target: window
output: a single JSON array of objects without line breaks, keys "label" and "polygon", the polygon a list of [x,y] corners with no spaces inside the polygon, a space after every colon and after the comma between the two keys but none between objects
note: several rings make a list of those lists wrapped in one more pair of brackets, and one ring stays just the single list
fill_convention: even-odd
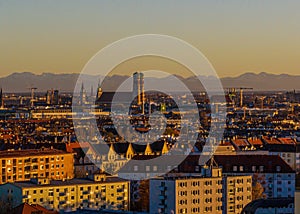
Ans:
[{"label": "window", "polygon": [[237,166],[233,166],[233,171],[237,171]]},{"label": "window", "polygon": [[264,170],[264,166],[260,166],[259,169],[260,172],[263,172]]}]

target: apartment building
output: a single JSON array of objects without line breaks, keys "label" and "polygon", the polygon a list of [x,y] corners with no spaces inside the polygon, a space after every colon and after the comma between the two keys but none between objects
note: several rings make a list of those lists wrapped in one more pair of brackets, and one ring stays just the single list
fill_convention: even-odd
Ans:
[{"label": "apartment building", "polygon": [[217,155],[213,158],[219,166],[222,167],[224,175],[229,175],[233,176],[242,175],[249,175],[253,176],[255,173],[260,180],[263,186],[265,195],[270,198],[294,197],[295,191],[295,172],[282,158],[276,155]]},{"label": "apartment building", "polygon": [[200,213],[209,212],[218,214],[222,214],[222,178],[173,178],[166,179],[154,179],[150,180],[150,214],[161,213]]},{"label": "apartment building", "polygon": [[242,213],[243,208],[249,203],[252,201],[252,180],[251,176],[224,176],[223,179],[223,214],[231,214]]},{"label": "apartment building", "polygon": [[0,195],[6,198],[2,200],[9,200],[15,207],[23,203],[34,204],[38,204],[48,209],[52,209],[58,211],[70,211],[75,210],[78,208],[94,208],[99,209],[99,208],[115,210],[129,210],[129,187],[129,181],[127,181],[114,177],[97,174],[92,177],[84,179],[73,179],[64,181],[58,180],[52,180],[44,178],[35,178],[30,181],[10,183],[7,183],[0,186]]},{"label": "apartment building", "polygon": [[70,179],[74,177],[74,160],[73,153],[67,153],[63,151],[54,149],[35,149],[33,150],[26,150],[4,151],[0,151],[0,184],[8,182],[25,181],[29,181],[31,178],[40,177],[50,178],[55,180]]},{"label": "apartment building", "polygon": [[158,178],[150,180],[150,213],[174,213],[178,214],[185,213],[212,213],[216,214],[235,213],[241,213],[242,209],[252,200],[252,181],[251,176],[229,176],[223,177],[221,168],[216,167],[212,168],[204,168],[203,171],[211,171],[208,173],[204,172],[202,177],[187,177],[171,176]]}]

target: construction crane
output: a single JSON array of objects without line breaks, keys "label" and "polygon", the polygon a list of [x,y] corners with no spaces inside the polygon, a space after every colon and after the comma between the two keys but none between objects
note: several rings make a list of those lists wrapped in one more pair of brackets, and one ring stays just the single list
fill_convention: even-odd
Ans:
[{"label": "construction crane", "polygon": [[261,100],[261,104],[260,108],[263,109],[264,109],[264,101],[266,97],[267,96],[262,96],[260,97],[259,98],[260,102]]},{"label": "construction crane", "polygon": [[249,87],[232,87],[230,88],[226,88],[228,92],[230,99],[234,99],[232,98],[235,97],[238,89],[239,91],[239,96],[240,94],[239,101],[239,106],[242,107],[243,107],[243,96],[244,90],[253,90],[253,88]]}]

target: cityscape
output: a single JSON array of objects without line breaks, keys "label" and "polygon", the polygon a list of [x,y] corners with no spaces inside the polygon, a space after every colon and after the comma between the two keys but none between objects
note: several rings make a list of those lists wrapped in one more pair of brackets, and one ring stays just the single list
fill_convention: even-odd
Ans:
[{"label": "cityscape", "polygon": [[[300,169],[300,92],[295,91],[279,92],[270,92],[256,91],[252,88],[236,87],[225,89],[226,103],[218,103],[217,113],[222,108],[227,108],[226,123],[222,139],[214,139],[211,145],[213,152],[212,156],[204,149],[212,122],[209,100],[205,92],[193,92],[201,120],[195,145],[189,139],[183,144],[175,144],[180,135],[191,135],[195,130],[184,127],[181,120],[182,114],[189,115],[189,108],[184,112],[180,111],[173,99],[173,95],[189,106],[187,95],[177,92],[170,95],[144,91],[144,76],[142,72],[134,72],[133,77],[132,92],[123,92],[122,97],[128,96],[133,99],[129,114],[119,117],[127,117],[135,131],[145,133],[154,128],[149,123],[149,115],[157,111],[163,114],[166,119],[166,126],[164,132],[154,143],[141,144],[132,134],[131,128],[124,125],[117,131],[112,120],[110,110],[114,93],[103,91],[101,84],[88,94],[83,82],[76,100],[72,98],[73,94],[61,93],[57,90],[51,89],[43,93],[35,93],[37,88],[32,87],[27,94],[11,94],[1,90],[0,96],[1,106],[0,115],[1,121],[1,163],[0,189],[2,213],[21,210],[33,210],[44,213],[68,212],[73,213],[267,213],[295,213],[297,189],[300,185],[299,175]],[[80,129],[80,138],[85,138],[86,142],[78,141],[74,127],[72,101],[85,106],[95,105],[90,118],[80,118],[80,122],[87,120]],[[146,179],[124,179],[124,175],[137,172],[151,176]],[[94,133],[89,124],[89,120],[96,117],[99,133]],[[147,161],[164,155],[164,162],[156,165]],[[200,162],[201,156],[210,156],[205,164]],[[180,157],[182,161],[178,165],[174,165],[174,159]],[[96,102],[91,104],[92,96]],[[132,160],[138,161],[131,164]]]},{"label": "cityscape", "polygon": [[20,0],[10,1],[0,0],[0,214],[274,214],[300,214],[300,75],[299,71],[300,41],[300,1],[258,0],[244,1],[146,0],[48,1]]}]

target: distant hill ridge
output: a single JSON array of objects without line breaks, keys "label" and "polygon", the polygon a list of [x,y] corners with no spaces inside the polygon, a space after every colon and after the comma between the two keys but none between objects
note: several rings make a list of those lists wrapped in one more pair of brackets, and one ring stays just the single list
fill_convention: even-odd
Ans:
[{"label": "distant hill ridge", "polygon": [[[4,92],[28,92],[30,87],[38,87],[37,91],[42,92],[52,88],[67,92],[72,92],[76,83],[79,73],[58,74],[50,73],[34,74],[30,72],[23,72],[21,73],[13,73],[5,77],[0,78],[0,87],[2,87]],[[262,90],[266,91],[277,90],[277,91],[284,90],[300,90],[300,75],[276,74],[272,74],[263,72],[258,74],[248,72],[236,77],[228,77],[220,78],[224,88],[233,87],[253,87],[256,91]],[[172,91],[180,90],[179,86],[173,84],[171,80],[175,76],[166,76],[168,77],[158,78],[152,77],[148,79],[150,85],[154,88],[158,85],[163,85]],[[106,83],[105,88],[108,90],[113,90],[124,81],[128,78],[128,76],[114,75],[115,76],[108,77]],[[103,76],[84,75],[83,78],[86,91],[90,92],[92,85],[95,91],[99,80]],[[176,75],[176,77],[187,85],[192,89],[199,89],[199,82],[194,78],[190,77],[186,78]],[[203,76],[200,77],[209,81],[215,77]]]}]

